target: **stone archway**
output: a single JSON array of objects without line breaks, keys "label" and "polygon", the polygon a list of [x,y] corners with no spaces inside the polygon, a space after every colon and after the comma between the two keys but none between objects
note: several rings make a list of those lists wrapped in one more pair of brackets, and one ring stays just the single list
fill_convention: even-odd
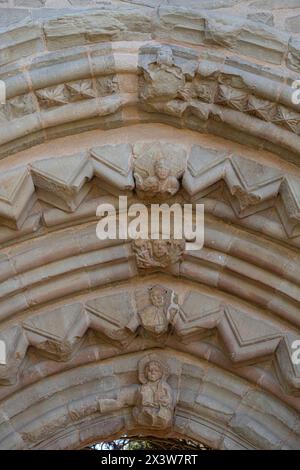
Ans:
[{"label": "stone archway", "polygon": [[[1,122],[0,143],[0,337],[7,345],[7,363],[0,366],[0,448],[28,449],[77,449],[97,440],[127,435],[160,435],[158,424],[169,437],[190,437],[217,449],[297,449],[300,443],[299,399],[300,379],[299,365],[292,363],[293,343],[299,339],[299,221],[300,193],[299,147],[299,106],[292,101],[298,64],[297,39],[234,11],[191,10],[174,7],[125,6],[72,12],[15,24],[11,32],[2,32],[6,47],[1,56],[0,78],[6,83],[7,101],[0,109]],[[171,175],[168,202],[205,204],[205,242],[203,250],[193,252],[171,243],[163,256],[157,256],[151,245],[140,247],[128,240],[100,241],[96,235],[96,208],[101,201],[117,206],[118,195],[127,195],[130,202],[144,201],[147,177],[154,177],[154,165],[162,159],[168,163]],[[156,391],[141,376],[141,369],[152,360],[160,363],[164,374],[159,378]],[[146,412],[140,391],[149,385],[154,413]],[[155,285],[163,301],[157,306],[150,295]],[[155,201],[164,200],[162,186],[154,185]],[[140,405],[139,419],[133,409]],[[161,415],[155,410],[160,399]]]}]

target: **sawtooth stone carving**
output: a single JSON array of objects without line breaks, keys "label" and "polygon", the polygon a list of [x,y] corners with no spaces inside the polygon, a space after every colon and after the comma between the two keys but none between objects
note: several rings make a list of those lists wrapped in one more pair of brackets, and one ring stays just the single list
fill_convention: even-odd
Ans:
[{"label": "sawtooth stone carving", "polygon": [[38,198],[63,210],[70,212],[74,211],[79,205],[91,189],[91,184],[88,183],[93,175],[93,169],[86,153],[82,152],[74,155],[63,157],[59,159],[48,159],[35,162],[31,167],[34,184],[38,188],[37,192]]},{"label": "sawtooth stone carving", "polygon": [[[37,224],[54,225],[58,222],[55,217],[68,221],[67,214],[51,209],[54,207],[68,213],[79,211],[85,211],[84,202],[93,187],[97,186],[102,194],[118,196],[124,194],[131,197],[137,194],[143,201],[159,203],[172,198],[171,192],[177,189],[180,183],[180,191],[174,195],[174,201],[181,203],[184,201],[195,202],[223,186],[222,198],[233,207],[236,221],[274,206],[279,215],[278,223],[283,225],[286,236],[294,239],[299,231],[299,219],[297,215],[299,174],[284,175],[283,169],[244,156],[193,144],[189,152],[185,146],[162,141],[153,143],[142,141],[133,145],[126,143],[93,147],[86,151],[58,158],[52,157],[35,161],[27,165],[2,172],[0,179],[0,224],[5,225],[12,230],[28,230],[27,222],[31,230],[36,230]],[[159,168],[159,176],[163,172],[164,179],[160,180],[154,173],[154,162],[163,160],[163,168]],[[157,192],[144,187],[149,181]],[[37,200],[45,202],[48,206],[36,204]],[[166,177],[169,167],[173,168],[170,175]],[[14,236],[13,232],[9,232],[3,236]],[[94,199],[93,214],[97,205]],[[139,179],[141,189],[137,189]],[[174,167],[178,170],[174,176]],[[135,182],[134,173],[138,175]],[[296,216],[290,217],[292,211]],[[183,176],[178,179],[184,169]],[[170,192],[163,191],[170,188]]]}]

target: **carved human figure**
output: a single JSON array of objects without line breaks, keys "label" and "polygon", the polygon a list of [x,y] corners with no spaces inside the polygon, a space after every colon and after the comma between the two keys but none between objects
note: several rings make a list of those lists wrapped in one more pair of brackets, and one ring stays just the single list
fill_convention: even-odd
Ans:
[{"label": "carved human figure", "polygon": [[137,265],[140,267],[149,267],[153,266],[154,261],[152,257],[151,246],[151,242],[148,240],[140,239],[136,239],[138,240],[133,241],[133,251],[134,251],[136,255]]},{"label": "carved human figure", "polygon": [[136,191],[139,197],[143,199],[157,200],[167,199],[175,195],[180,190],[180,179],[183,175],[186,168],[186,160],[187,158],[186,151],[183,146],[166,143],[157,142],[151,145],[146,143],[136,146],[134,150],[135,155],[134,172],[134,177],[136,185]]},{"label": "carved human figure", "polygon": [[154,175],[144,178],[140,176],[138,172],[135,173],[136,187],[138,189],[146,192],[161,193],[167,193],[173,196],[179,190],[180,186],[178,179],[172,173],[171,163],[165,158],[158,158],[154,165]]},{"label": "carved human figure", "polygon": [[159,48],[156,53],[156,58],[144,68],[141,84],[140,93],[142,100],[162,100],[160,99],[168,100],[176,98],[185,85],[185,77],[181,69],[174,64],[173,50],[168,46],[164,45]]},{"label": "carved human figure", "polygon": [[136,396],[137,404],[133,409],[133,417],[138,424],[145,427],[153,427],[163,429],[170,427],[173,418],[174,410],[174,402],[172,390],[167,382],[167,378],[169,374],[169,370],[157,356],[143,358],[139,363],[139,380],[141,384]]},{"label": "carved human figure", "polygon": [[133,250],[135,254],[138,267],[143,269],[152,268],[167,267],[167,266],[177,262],[181,257],[184,251],[185,244],[183,240],[172,240],[174,239],[166,240],[162,239],[152,240],[146,240],[138,239],[133,241]]},{"label": "carved human figure", "polygon": [[[166,333],[168,330],[169,324],[173,323],[179,308],[175,294],[172,290],[159,285],[155,285],[146,291],[149,293],[146,299],[147,305],[139,311],[139,316],[144,329],[156,335],[160,335]],[[143,302],[141,294],[138,299]]]}]

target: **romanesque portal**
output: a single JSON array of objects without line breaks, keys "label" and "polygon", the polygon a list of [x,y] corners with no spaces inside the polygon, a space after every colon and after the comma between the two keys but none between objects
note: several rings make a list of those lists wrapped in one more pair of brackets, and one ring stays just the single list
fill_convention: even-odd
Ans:
[{"label": "romanesque portal", "polygon": [[[297,81],[300,77],[300,7],[298,0],[212,0],[180,2],[176,0],[79,1],[23,0],[0,2],[0,79],[6,93],[0,111],[0,338],[6,345],[6,362],[0,365],[0,449],[78,449],[98,441],[128,435],[148,435],[192,438],[216,449],[300,449],[300,365],[293,358],[294,346],[300,339],[300,103]],[[126,195],[131,203],[205,204],[205,243],[202,250],[186,251],[184,240],[134,242],[130,240],[98,240],[96,208],[103,202],[117,206],[118,196]]]}]

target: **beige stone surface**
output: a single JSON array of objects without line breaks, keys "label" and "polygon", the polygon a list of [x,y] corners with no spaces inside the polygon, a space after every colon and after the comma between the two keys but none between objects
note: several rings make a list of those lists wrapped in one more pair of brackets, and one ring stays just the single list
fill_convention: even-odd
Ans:
[{"label": "beige stone surface", "polygon": [[[300,449],[300,365],[293,362],[293,344],[300,339],[300,107],[292,100],[300,70],[299,22],[300,8],[298,0],[220,0],[188,2],[156,0],[65,1],[49,0],[0,0],[0,79],[6,84],[7,102],[0,106],[0,340],[6,343],[6,364],[0,364],[0,449],[78,449],[92,443],[125,435],[149,435],[192,438],[216,449]],[[202,203],[205,207],[205,238],[202,250],[188,251],[184,240],[151,241],[142,244],[126,240],[98,240],[96,208],[102,202],[118,207],[118,195],[128,195],[130,203]]]}]

